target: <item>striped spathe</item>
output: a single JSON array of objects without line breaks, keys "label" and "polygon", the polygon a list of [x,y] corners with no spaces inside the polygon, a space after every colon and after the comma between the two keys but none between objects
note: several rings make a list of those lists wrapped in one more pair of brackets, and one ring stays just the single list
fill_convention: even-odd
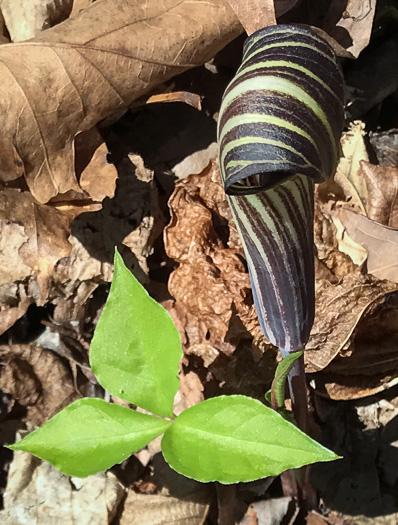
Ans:
[{"label": "striped spathe", "polygon": [[305,26],[282,25],[264,28],[251,35],[245,42],[242,64],[224,93],[218,123],[218,136],[221,174],[232,212],[242,240],[247,260],[255,303],[261,327],[266,337],[284,352],[297,351],[307,342],[314,318],[314,284],[313,205],[314,182],[321,182],[333,174],[339,158],[339,142],[344,120],[343,100],[344,96],[342,75],[331,47],[310,28]]}]

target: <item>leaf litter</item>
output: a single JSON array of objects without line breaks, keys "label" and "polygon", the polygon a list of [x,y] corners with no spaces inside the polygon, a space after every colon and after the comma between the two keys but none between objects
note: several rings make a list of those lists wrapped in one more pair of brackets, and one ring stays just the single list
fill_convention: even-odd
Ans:
[{"label": "leaf litter", "polygon": [[[2,42],[11,34],[14,43],[0,47],[4,87],[1,105],[4,118],[0,149],[0,279],[1,387],[7,408],[0,423],[0,433],[24,425],[31,429],[80,395],[103,396],[87,366],[88,344],[102,308],[112,273],[113,247],[118,245],[130,268],[172,315],[181,334],[185,354],[181,366],[181,385],[174,404],[177,413],[219,393],[244,393],[261,399],[271,382],[278,358],[277,350],[262,336],[255,314],[244,256],[219,180],[214,135],[220,95],[238,64],[242,38],[216,54],[243,31],[239,18],[250,3],[246,1],[236,15],[227,2],[176,2],[136,4],[96,0],[75,1],[70,19],[44,32],[42,27],[58,23],[69,3],[31,2],[52,15],[37,22],[27,15],[31,41],[20,42],[11,27],[20,25],[19,3],[3,1]],[[343,156],[333,181],[318,186],[316,198],[315,238],[316,252],[316,319],[305,356],[318,416],[322,418],[321,399],[356,400],[385,391],[395,384],[398,373],[395,354],[397,317],[396,236],[396,172],[394,131],[368,133],[372,121],[361,98],[362,79],[352,64],[367,64],[367,47],[373,26],[376,2],[331,2],[306,14],[300,1],[275,1],[276,15],[322,27],[338,44],[332,43],[341,56],[361,55],[361,62],[342,63],[351,80],[348,109],[360,120],[351,122],[342,140]],[[181,523],[210,523],[213,489],[183,494],[177,489],[179,476],[165,490],[162,483],[167,477],[157,458],[156,450],[149,447],[115,470],[128,494],[124,509],[115,495],[111,514],[86,518],[99,523],[118,512],[120,523],[152,519],[157,524],[173,515]],[[45,332],[35,341],[14,342],[31,311],[39,307],[46,311]],[[254,501],[258,502],[247,515],[258,524],[265,519],[261,505],[268,489],[251,486],[235,492],[244,509]],[[372,84],[371,104],[383,104],[395,83],[389,78],[386,92]],[[27,483],[33,483],[39,468],[49,468],[42,464],[28,468]],[[163,106],[168,105],[175,114],[176,128],[170,127]],[[9,511],[17,502],[14,494],[5,505],[5,519],[12,519]],[[38,495],[37,487],[19,502],[24,507]],[[376,15],[375,33],[383,22],[383,11]],[[176,100],[197,107],[183,112]],[[163,143],[156,142],[161,132],[167,135]],[[338,512],[345,507],[332,498]],[[184,70],[207,63],[172,79]],[[183,136],[190,125],[192,130],[188,140]],[[388,449],[383,445],[382,458],[388,458]],[[195,132],[202,142],[194,145]],[[24,63],[31,64],[27,77]],[[159,513],[148,512],[155,504]]]}]

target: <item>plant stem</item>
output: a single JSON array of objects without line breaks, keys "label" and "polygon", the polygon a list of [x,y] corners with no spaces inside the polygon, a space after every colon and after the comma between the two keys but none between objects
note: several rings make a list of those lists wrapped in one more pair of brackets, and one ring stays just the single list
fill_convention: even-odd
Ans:
[{"label": "plant stem", "polygon": [[293,414],[298,427],[305,433],[308,433],[309,425],[309,415],[308,406],[307,389],[304,366],[304,356],[300,356],[293,365],[288,375],[288,380]]},{"label": "plant stem", "polygon": [[[307,387],[305,375],[304,362],[304,354],[294,362],[294,363],[288,375],[288,380],[293,414],[298,428],[308,435],[310,426],[309,421],[310,417],[308,407]],[[303,511],[315,507],[317,503],[317,497],[315,492],[311,485],[309,476],[310,472],[310,466],[304,466],[300,471],[300,481],[298,485],[300,506]]]}]

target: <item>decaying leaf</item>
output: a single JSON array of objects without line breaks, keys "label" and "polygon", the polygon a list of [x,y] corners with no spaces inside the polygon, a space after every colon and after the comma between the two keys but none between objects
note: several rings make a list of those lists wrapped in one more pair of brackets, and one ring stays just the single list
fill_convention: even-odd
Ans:
[{"label": "decaying leaf", "polygon": [[381,224],[394,228],[398,228],[398,168],[372,164],[361,160],[360,165],[362,178],[366,181],[368,197],[366,213],[369,218]]},{"label": "decaying leaf", "polygon": [[38,289],[33,298],[40,306],[47,301],[49,280],[55,264],[62,258],[68,256],[71,250],[71,246],[68,240],[69,232],[69,219],[57,210],[48,206],[37,204],[29,193],[11,189],[7,189],[0,193],[0,245],[2,246],[0,272],[0,293],[7,295],[7,289],[15,287],[20,282],[32,277],[37,283]]},{"label": "decaying leaf", "polygon": [[115,166],[107,161],[108,149],[97,130],[94,128],[88,132],[79,134],[75,140],[75,145],[76,159],[79,163],[76,167],[76,171],[79,176],[80,184],[81,188],[93,201],[102,202],[106,197],[113,198],[116,188],[117,170]]},{"label": "decaying leaf", "polygon": [[275,25],[276,23],[274,0],[227,0],[229,4],[235,12],[246,32],[249,35],[262,28],[268,26]]},{"label": "decaying leaf", "polygon": [[40,523],[40,525],[52,525],[59,522],[65,525],[71,525],[77,523],[81,525],[102,525],[106,523],[111,523],[115,516],[119,505],[124,496],[123,486],[111,472],[96,474],[85,479],[71,478],[62,474],[47,462],[42,462],[30,454],[18,450],[14,455],[14,460],[11,465],[6,492],[4,496],[4,510],[0,511],[1,522],[10,525],[21,525],[25,523]]},{"label": "decaying leaf", "polygon": [[202,525],[206,518],[209,508],[209,504],[194,500],[180,499],[169,496],[164,496],[160,494],[148,495],[138,494],[130,490],[124,503],[124,510],[120,520],[120,525],[141,525],[145,523],[153,525],[160,525],[166,523],[172,525]]},{"label": "decaying leaf", "polygon": [[364,140],[365,132],[365,124],[361,121],[354,121],[350,126],[348,131],[344,133],[341,142],[342,150],[343,154],[338,165],[334,178],[336,183],[341,187],[347,200],[362,213],[366,215],[366,206],[368,201],[368,197],[366,181],[362,178],[360,163],[363,160],[368,161],[369,159]]},{"label": "decaying leaf", "polygon": [[385,295],[381,302],[377,301],[366,313],[359,323],[352,341],[348,349],[341,353],[320,373],[314,377],[318,393],[340,400],[353,399],[372,395],[391,387],[398,383],[398,355],[396,351],[398,340],[396,328],[398,324],[398,295],[395,291]]},{"label": "decaying leaf", "polygon": [[369,138],[370,142],[374,149],[377,157],[378,163],[385,166],[394,167],[398,166],[398,129],[390,129],[392,130],[371,133]]},{"label": "decaying leaf", "polygon": [[23,0],[0,0],[0,6],[3,13],[7,28],[14,43],[32,38],[41,31],[49,28],[67,19],[72,10],[73,0],[30,0],[27,2]]},{"label": "decaying leaf", "polygon": [[15,399],[18,403],[27,409],[27,419],[31,425],[41,425],[67,405],[79,397],[76,391],[69,368],[51,352],[32,344],[30,345],[0,346],[0,359],[3,365],[0,374],[0,388]]},{"label": "decaying leaf", "polygon": [[[362,50],[368,45],[371,35],[376,6],[376,0],[349,0],[342,2],[339,0],[330,1],[330,6],[325,18],[326,21],[325,30],[343,46],[348,51],[355,57],[358,57]],[[345,8],[342,13],[342,3],[346,4]]]},{"label": "decaying leaf", "polygon": [[213,161],[203,173],[191,176],[177,183],[176,189],[169,202],[172,218],[165,231],[165,246],[168,256],[178,262],[180,266],[171,274],[168,285],[169,290],[179,306],[185,333],[185,342],[187,346],[204,343],[219,345],[223,343],[229,330],[233,330],[232,325],[240,321],[243,325],[240,331],[242,336],[247,331],[258,329],[257,317],[252,303],[249,279],[245,266],[241,258],[242,250],[236,232],[227,225],[232,220],[223,189],[220,182],[217,164]]},{"label": "decaying leaf", "polygon": [[[324,273],[320,273],[321,268],[317,265],[316,279],[328,278],[328,280],[336,282],[341,278],[357,270],[356,265],[362,264],[364,259],[363,248],[359,246],[362,252],[357,251],[356,246],[348,245],[347,241],[340,238],[340,228],[335,218],[336,214],[333,208],[329,202],[325,204],[316,199],[315,204],[314,241],[317,251],[317,260],[321,263],[324,268],[328,269],[330,273],[329,277]],[[367,254],[365,250],[365,259]]]},{"label": "decaying leaf", "polygon": [[[2,94],[0,109],[3,119],[3,134],[15,147],[24,163],[27,184],[35,198],[41,202],[46,202],[59,193],[65,193],[70,190],[82,192],[74,171],[73,144],[77,134],[90,129],[109,115],[125,111],[132,102],[158,84],[188,69],[204,63],[241,32],[242,28],[231,8],[221,0],[202,1],[174,0],[127,3],[123,0],[102,0],[81,11],[78,15],[26,42],[0,46],[0,54],[2,81]],[[29,75],[26,75],[26,64],[29,64]]]},{"label": "decaying leaf", "polygon": [[338,354],[348,349],[358,324],[368,312],[384,301],[387,295],[397,291],[397,285],[387,281],[381,281],[371,276],[365,276],[358,273],[359,272],[346,275],[339,284],[333,285],[327,281],[317,281],[316,286],[316,310],[315,321],[305,353],[306,367],[306,372],[317,372],[324,369]]},{"label": "decaying leaf", "polygon": [[345,209],[341,209],[340,214],[341,221],[349,236],[364,247],[368,253],[367,264],[367,272],[381,279],[386,279],[398,284],[398,230],[379,224],[364,216]]},{"label": "decaying leaf", "polygon": [[71,254],[61,260],[56,266],[52,277],[51,300],[55,305],[54,318],[59,321],[84,319],[86,305],[91,295],[100,284],[111,281],[113,271],[113,258],[115,245],[121,250],[130,268],[141,282],[146,282],[148,273],[147,258],[152,251],[153,243],[160,233],[164,224],[164,219],[158,205],[157,191],[153,181],[153,172],[144,167],[142,159],[136,155],[131,155],[117,163],[119,175],[114,198],[105,200],[103,208],[98,211],[82,213],[72,222],[72,235],[70,239],[72,246]]}]

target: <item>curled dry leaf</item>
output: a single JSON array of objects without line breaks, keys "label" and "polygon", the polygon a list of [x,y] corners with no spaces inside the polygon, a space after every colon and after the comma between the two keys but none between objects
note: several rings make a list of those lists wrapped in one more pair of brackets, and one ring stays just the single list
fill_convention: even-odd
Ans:
[{"label": "curled dry leaf", "polygon": [[[82,192],[74,171],[73,143],[77,134],[90,129],[100,121],[114,113],[125,111],[132,102],[160,83],[185,70],[205,63],[243,30],[229,5],[221,0],[200,1],[174,0],[139,2],[126,2],[122,0],[104,0],[93,4],[62,24],[43,32],[34,40],[0,47],[0,69],[2,77],[2,94],[0,109],[3,119],[3,135],[14,145],[24,164],[27,184],[35,198],[41,202],[46,202],[59,193],[65,193],[70,190]],[[29,75],[25,74],[29,63]]]},{"label": "curled dry leaf", "polygon": [[367,272],[381,279],[386,279],[398,284],[398,230],[381,225],[364,216],[345,209],[341,209],[339,216],[344,227],[351,238],[363,246],[366,250],[368,254],[367,263]]},{"label": "curled dry leaf", "polygon": [[343,154],[338,165],[335,175],[334,180],[342,189],[345,195],[345,199],[362,213],[366,215],[366,208],[368,200],[368,188],[366,182],[363,178],[361,171],[360,160],[368,161],[369,159],[364,140],[365,133],[365,124],[361,121],[354,121],[350,126],[348,131],[344,133],[341,142],[342,152]]},{"label": "curled dry leaf", "polygon": [[[336,213],[329,202],[325,204],[316,199],[315,204],[314,241],[317,251],[317,259],[321,264],[317,264],[317,269],[316,278],[319,279],[325,278],[332,282],[336,282],[341,278],[353,272],[358,271],[356,265],[362,264],[366,253],[361,246],[354,243],[349,244],[346,239],[340,239],[341,233],[341,229],[335,218]],[[324,272],[325,268],[330,272],[329,276]]]},{"label": "curled dry leaf", "polygon": [[344,11],[342,13],[342,2],[339,0],[333,0],[325,17],[326,22],[325,30],[334,38],[349,52],[355,57],[358,57],[362,50],[368,45],[371,35],[376,6],[376,0],[348,0]]},{"label": "curled dry leaf", "polygon": [[333,285],[327,281],[317,281],[316,286],[316,312],[315,321],[305,353],[306,367],[306,372],[317,372],[327,367],[339,353],[348,349],[352,340],[358,324],[368,312],[383,301],[387,294],[394,292],[398,289],[397,285],[386,281],[381,281],[371,276],[364,276],[357,272],[345,276],[338,285]]},{"label": "curled dry leaf", "polygon": [[246,32],[249,35],[262,28],[268,26],[275,25],[276,23],[274,0],[227,0],[229,4],[235,12]]},{"label": "curled dry leaf", "polygon": [[133,491],[129,491],[124,502],[124,509],[120,521],[120,525],[141,525],[144,523],[159,524],[166,523],[170,525],[201,525],[205,522],[209,509],[209,497],[204,500],[194,493],[192,495],[192,500],[186,496],[181,499],[160,494],[146,495],[137,493]]},{"label": "curled dry leaf", "polygon": [[107,161],[108,149],[102,138],[96,128],[93,128],[87,132],[81,133],[75,138],[76,166],[76,171],[79,175],[80,185],[85,192],[93,201],[102,202],[106,197],[113,198],[116,188],[117,170],[115,166]]},{"label": "curled dry leaf", "polygon": [[0,295],[5,296],[9,295],[6,290],[15,288],[18,284],[30,279],[34,280],[38,288],[33,297],[37,304],[41,305],[45,303],[48,297],[48,289],[50,277],[56,263],[62,258],[68,256],[71,250],[71,246],[68,240],[69,232],[69,219],[59,211],[48,206],[37,204],[29,193],[11,189],[6,189],[0,195],[0,243],[1,247],[0,284]]},{"label": "curled dry leaf", "polygon": [[27,410],[26,419],[33,426],[42,424],[48,419],[79,397],[75,389],[71,373],[68,367],[51,352],[32,344],[30,345],[0,346],[0,359],[3,365],[0,374],[0,387],[2,391],[8,394]]},{"label": "curled dry leaf", "polygon": [[217,164],[213,161],[204,172],[198,175],[192,175],[177,183],[176,188],[169,202],[171,221],[165,230],[165,246],[168,256],[178,262],[179,266],[171,275],[169,281],[169,290],[179,306],[179,314],[184,316],[182,322],[185,332],[185,342],[188,346],[207,342],[212,345],[218,345],[225,341],[227,334],[240,319],[241,328],[235,333],[238,339],[251,331],[258,332],[257,317],[252,303],[249,278],[241,256],[242,250],[235,231],[227,225],[232,220],[223,189],[220,182]]},{"label": "curled dry leaf", "polygon": [[121,250],[129,267],[141,282],[146,282],[148,272],[147,257],[151,253],[154,241],[162,231],[164,219],[159,209],[157,191],[153,181],[153,172],[144,167],[142,159],[136,155],[131,155],[117,163],[119,175],[114,198],[106,200],[102,209],[94,212],[81,213],[72,224],[72,233],[70,240],[72,247],[70,255],[59,261],[53,273],[50,300],[55,305],[54,318],[59,321],[74,320],[84,320],[86,306],[91,295],[99,285],[111,280],[113,272],[113,259],[115,245]]},{"label": "curled dry leaf", "polygon": [[340,355],[322,372],[315,376],[317,391],[322,394],[326,394],[334,399],[344,400],[369,396],[391,387],[398,383],[398,355],[396,351],[398,340],[396,328],[398,324],[398,295],[395,291],[385,295],[381,302],[373,305],[369,310],[359,325],[353,341],[348,350]]},{"label": "curled dry leaf", "polygon": [[377,157],[378,163],[385,166],[394,167],[398,166],[398,128],[385,131],[371,133],[369,137],[370,142],[374,149]]},{"label": "curled dry leaf", "polygon": [[369,218],[381,224],[394,228],[398,228],[398,167],[379,166],[368,163],[370,162],[360,161],[361,174],[367,185],[368,198],[366,211]]},{"label": "curled dry leaf", "polygon": [[51,525],[55,523],[87,525],[99,525],[105,523],[111,523],[117,512],[120,503],[124,496],[123,486],[111,472],[96,474],[85,479],[73,478],[64,475],[47,462],[42,462],[30,454],[20,451],[16,451],[10,468],[4,500],[4,510],[0,511],[0,521],[6,525],[15,525],[25,523],[40,523],[40,525]]}]

